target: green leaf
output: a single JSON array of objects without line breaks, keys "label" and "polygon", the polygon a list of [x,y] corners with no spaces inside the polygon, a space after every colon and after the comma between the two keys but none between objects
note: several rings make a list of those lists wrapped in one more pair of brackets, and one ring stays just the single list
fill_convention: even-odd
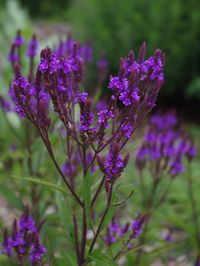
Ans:
[{"label": "green leaf", "polygon": [[150,256],[157,257],[162,253],[163,253],[175,248],[176,247],[180,245],[183,245],[185,241],[178,241],[180,242],[171,243],[173,244],[168,244],[159,248],[155,249],[154,250],[147,253],[146,256]]},{"label": "green leaf", "polygon": [[[102,230],[109,224],[113,217],[116,209],[116,206],[111,203],[110,207],[109,208],[108,212],[104,220],[101,230]],[[115,201],[116,201],[116,196],[114,193],[112,196],[112,202]]]},{"label": "green leaf", "polygon": [[122,204],[127,201],[131,196],[132,198],[133,193],[134,195],[134,190],[130,190],[132,191],[126,196],[124,198],[117,202],[113,202],[112,205],[117,206],[121,205]]},{"label": "green leaf", "polygon": [[96,104],[100,98],[100,97],[102,93],[102,88],[100,87],[98,87],[94,96],[93,103]]},{"label": "green leaf", "polygon": [[61,186],[51,183],[50,182],[41,180],[36,178],[28,177],[21,177],[13,175],[10,177],[12,177],[20,179],[31,182],[38,184],[43,185],[50,189],[55,190],[56,190],[65,194],[69,195],[68,191]]},{"label": "green leaf", "polygon": [[92,225],[90,209],[91,201],[91,186],[92,184],[93,176],[88,172],[84,178],[83,181],[83,198],[85,206],[86,218],[87,224],[91,226]]},{"label": "green leaf", "polygon": [[6,256],[2,254],[0,254],[0,265],[9,266],[16,266],[19,264],[9,261],[7,257],[8,256]]},{"label": "green leaf", "polygon": [[58,208],[59,212],[59,216],[61,220],[64,230],[65,233],[66,231],[67,246],[70,252],[67,252],[65,259],[68,261],[69,265],[76,265],[76,261],[75,246],[74,232],[72,220],[73,214],[73,210],[71,210],[71,207],[66,204],[70,202],[65,200],[65,199],[60,193],[56,192],[56,201]]},{"label": "green leaf", "polygon": [[11,188],[3,187],[1,185],[0,190],[0,194],[4,196],[9,203],[13,206],[15,206],[20,209],[22,210],[23,209],[23,205],[20,198],[16,196],[14,192]]},{"label": "green leaf", "polygon": [[99,251],[94,251],[89,257],[89,262],[96,262],[95,266],[117,266],[117,265],[112,259],[112,258],[105,254],[100,253]]}]

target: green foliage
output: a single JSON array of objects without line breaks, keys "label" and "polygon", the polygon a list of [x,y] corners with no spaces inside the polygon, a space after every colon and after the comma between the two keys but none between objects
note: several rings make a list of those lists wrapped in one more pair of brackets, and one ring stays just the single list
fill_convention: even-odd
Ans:
[{"label": "green foliage", "polygon": [[198,78],[195,78],[191,81],[187,87],[186,91],[186,95],[189,97],[198,97],[196,98],[200,99],[200,77],[196,77]]},{"label": "green foliage", "polygon": [[46,0],[41,1],[39,0],[30,0],[28,1],[24,0],[20,0],[20,3],[27,8],[31,17],[35,17],[38,18],[42,17],[43,18],[52,18],[60,20],[60,17],[63,17],[63,13],[68,6],[70,2],[70,0],[56,0],[58,1]]},{"label": "green foliage", "polygon": [[200,32],[199,28],[200,22],[200,13],[199,15],[200,3],[198,0],[186,1],[176,0],[172,1],[164,0],[153,0],[155,1],[143,0],[131,1],[127,0],[123,1],[119,0],[74,0],[69,11],[69,17],[73,27],[73,30],[80,39],[92,39],[97,50],[105,50],[110,61],[112,73],[116,73],[119,62],[118,58],[127,54],[130,49],[137,50],[143,41],[147,41],[149,54],[154,48],[159,47],[166,52],[166,87],[165,92],[169,93],[175,90],[181,91],[183,94],[187,84],[200,72],[200,48],[199,44]]},{"label": "green foliage", "polygon": [[108,256],[99,252],[100,251],[95,251],[95,253],[94,251],[90,257],[89,256],[89,261],[91,260],[93,263],[92,264],[90,263],[87,264],[88,266],[93,265],[94,265],[94,264],[93,264],[95,261],[95,265],[96,266],[117,266],[117,264],[116,263],[112,261],[112,259]]}]

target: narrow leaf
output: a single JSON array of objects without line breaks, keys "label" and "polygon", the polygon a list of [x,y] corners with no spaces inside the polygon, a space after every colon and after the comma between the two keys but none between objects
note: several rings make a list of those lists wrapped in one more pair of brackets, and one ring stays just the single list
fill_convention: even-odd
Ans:
[{"label": "narrow leaf", "polygon": [[50,182],[41,180],[36,178],[30,177],[21,177],[13,175],[11,177],[17,178],[20,179],[31,182],[38,184],[43,185],[50,189],[55,190],[56,190],[63,193],[68,195],[69,193],[62,187],[58,185],[51,183]]}]

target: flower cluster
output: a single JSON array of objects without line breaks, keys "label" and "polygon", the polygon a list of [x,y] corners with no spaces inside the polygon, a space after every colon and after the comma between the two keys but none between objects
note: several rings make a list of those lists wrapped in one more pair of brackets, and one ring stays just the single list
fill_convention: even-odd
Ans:
[{"label": "flower cluster", "polygon": [[[28,47],[28,54],[30,61],[30,69],[28,77],[23,76],[20,61],[13,65],[15,76],[11,84],[10,94],[15,104],[17,113],[23,118],[28,119],[36,129],[44,144],[51,159],[63,182],[82,211],[83,217],[82,239],[80,244],[79,237],[75,235],[76,239],[75,243],[78,262],[81,266],[86,263],[85,255],[87,236],[87,232],[90,226],[87,221],[85,193],[80,193],[81,189],[74,178],[81,171],[84,179],[83,183],[91,186],[91,199],[90,205],[91,213],[95,212],[96,202],[104,187],[107,195],[107,204],[89,249],[90,255],[104,224],[104,220],[112,203],[113,187],[116,181],[121,175],[129,161],[129,155],[125,149],[127,142],[131,137],[141,119],[153,108],[159,91],[163,84],[164,76],[163,72],[164,62],[164,55],[160,50],[156,50],[153,56],[147,59],[144,58],[145,52],[145,44],[141,47],[137,61],[131,51],[127,58],[122,59],[118,76],[110,78],[109,87],[113,92],[106,104],[96,104],[96,96],[93,102],[87,92],[83,91],[85,76],[85,67],[92,59],[92,50],[91,45],[81,46],[69,36],[67,40],[60,43],[58,48],[54,49],[46,48],[41,50],[39,63],[33,72],[33,59],[36,53],[37,43],[34,35]],[[129,242],[138,237],[142,230],[146,217],[140,216],[131,224],[119,228],[115,225],[110,225],[107,241],[111,242],[121,234],[129,233]],[[62,138],[64,159],[65,164],[61,166],[54,153],[54,141],[51,141],[51,136],[57,128]],[[37,230],[33,236],[34,244],[29,245],[30,261],[40,260],[40,251],[44,250],[39,243]],[[88,174],[96,171],[97,163],[103,175],[97,187],[92,185],[93,180],[88,181]],[[98,89],[107,66],[104,55],[98,63],[99,70],[103,71],[99,77]],[[78,227],[75,212],[74,214],[74,226]],[[4,242],[9,248],[7,235]],[[15,222],[15,231],[19,232],[17,223]],[[28,232],[32,232],[30,228],[27,228]],[[75,228],[78,234],[79,228]]]},{"label": "flower cluster", "polygon": [[[76,43],[76,41],[72,38],[71,34],[68,34],[67,39],[63,41],[61,41],[58,45],[58,47],[56,47],[55,52],[58,56],[58,57],[62,57],[67,58],[65,57],[70,57],[73,55],[74,43]],[[79,56],[84,60],[85,64],[87,62],[91,62],[93,59],[93,47],[91,43],[90,42],[88,43],[79,45],[79,52],[78,50]]]},{"label": "flower cluster", "polygon": [[13,64],[20,61],[20,48],[23,44],[24,46],[25,41],[20,31],[18,31],[12,43],[11,49],[8,55],[8,60]]},{"label": "flower cluster", "polygon": [[124,236],[124,235],[128,235],[128,238],[127,247],[132,245],[131,244],[132,240],[138,238],[142,232],[144,225],[147,220],[147,216],[145,215],[139,215],[136,219],[129,223],[124,224],[126,225],[121,225],[117,219],[115,218],[113,218],[111,223],[109,224],[107,228],[106,235],[104,238],[105,243],[109,246],[116,242],[120,240],[120,238]]},{"label": "flower cluster", "polygon": [[34,36],[33,34],[32,38],[28,44],[27,55],[28,57],[33,58],[36,56],[38,47],[39,44],[37,39],[35,34]]},{"label": "flower cluster", "polygon": [[200,256],[198,256],[195,262],[194,266],[200,266]]},{"label": "flower cluster", "polygon": [[109,224],[107,228],[106,235],[104,238],[105,243],[109,246],[116,242],[121,237],[125,234],[126,234],[129,228],[129,224],[122,225],[114,218],[113,218],[111,223]]},{"label": "flower cluster", "polygon": [[91,127],[91,126],[93,122],[94,116],[91,112],[91,101],[87,96],[85,97],[81,96],[79,101],[80,109],[80,130],[83,131],[88,131],[92,130]]},{"label": "flower cluster", "polygon": [[163,83],[164,79],[163,71],[164,63],[163,55],[160,50],[156,50],[153,56],[145,60],[144,59],[145,47],[145,43],[141,48],[140,52],[139,61],[135,60],[133,52],[130,52],[127,58],[123,59],[121,62],[121,66],[120,71],[118,76],[110,78],[109,88],[113,90],[113,95],[118,97],[121,102],[127,107],[134,105],[136,106],[142,102],[151,110],[154,106],[157,95],[159,90]]},{"label": "flower cluster", "polygon": [[[75,43],[77,43],[73,37],[69,33],[66,39],[61,41],[58,45],[54,51],[58,57],[67,58],[72,56],[73,54],[73,47]],[[108,66],[108,61],[106,58],[105,53],[102,52],[99,58],[96,63],[97,71],[97,88],[101,87],[106,78],[107,74]],[[78,53],[81,58],[82,58],[84,66],[84,71],[86,72],[89,64],[94,61],[93,52],[93,47],[91,42],[88,42],[84,44],[78,44],[79,48]]]},{"label": "flower cluster", "polygon": [[[13,65],[16,63],[20,63],[21,59],[20,56],[20,51],[21,47],[25,44],[25,41],[19,30],[17,33],[17,34],[12,43],[11,49],[8,55],[8,59],[12,64]],[[33,35],[32,38],[28,44],[27,52],[26,53],[27,57],[32,58],[32,59],[36,56],[39,44],[37,39],[35,35]]]},{"label": "flower cluster", "polygon": [[106,157],[99,157],[97,158],[99,166],[102,172],[104,173],[106,181],[105,186],[106,184],[106,189],[108,192],[109,188],[109,184],[113,184],[120,176],[127,164],[129,159],[129,154],[126,155],[124,159],[120,154],[120,151],[119,146],[116,142],[114,145],[110,147],[110,150]]},{"label": "flower cluster", "polygon": [[191,139],[188,138],[182,131],[177,128],[177,119],[174,113],[168,113],[160,116],[159,114],[153,116],[151,119],[149,129],[145,135],[141,145],[137,151],[136,156],[136,164],[139,169],[142,169],[147,161],[153,162],[156,168],[156,171],[165,171],[169,172],[171,176],[175,176],[180,173],[184,172],[184,166],[183,161],[185,156],[190,160],[196,155],[197,151]]},{"label": "flower cluster", "polygon": [[[80,92],[79,88],[84,76],[84,60],[81,56],[81,47],[75,42],[68,38],[64,52],[67,48],[67,56],[63,56],[60,50],[53,51],[49,48],[43,49],[41,52],[40,62],[37,68],[35,80],[31,82],[20,74],[19,66],[15,66],[15,78],[12,84],[11,89],[17,112],[22,116],[28,118],[40,131],[40,135],[46,138],[51,121],[48,110],[49,100],[50,99],[56,113],[66,129],[67,134],[73,138],[79,144],[86,145],[88,152],[94,151],[92,162],[97,158],[100,167],[106,177],[106,181],[113,184],[120,175],[126,166],[128,161],[128,155],[123,158],[121,152],[124,146],[136,128],[139,121],[142,117],[152,109],[153,105],[149,106],[150,99],[155,102],[159,90],[163,82],[163,53],[158,49],[153,56],[144,61],[144,45],[140,51],[140,55],[138,61],[134,60],[134,56],[132,51],[126,59],[122,60],[118,77],[111,78],[109,86],[113,92],[108,105],[96,113],[93,113],[92,102],[87,92]],[[79,104],[80,110],[79,121],[75,120],[74,114],[76,104]],[[108,146],[110,152],[103,158],[99,153]],[[127,108],[119,110],[117,106],[118,99],[122,101]],[[49,145],[49,139],[44,142]],[[111,130],[108,130],[112,124]]]},{"label": "flower cluster", "polygon": [[0,105],[1,107],[4,112],[8,112],[11,111],[12,108],[10,102],[7,100],[0,94]]},{"label": "flower cluster", "polygon": [[29,261],[30,261],[32,265],[36,265],[37,263],[41,262],[43,255],[46,251],[46,248],[42,245],[40,244],[39,237],[39,231],[34,220],[33,219],[29,214],[29,209],[30,208],[26,207],[24,212],[20,218],[18,222],[17,219],[14,220],[13,225],[11,236],[8,236],[7,228],[5,228],[4,233],[4,239],[1,245],[1,249],[2,253],[10,257],[15,255],[20,263],[24,263],[27,257],[29,257]]}]

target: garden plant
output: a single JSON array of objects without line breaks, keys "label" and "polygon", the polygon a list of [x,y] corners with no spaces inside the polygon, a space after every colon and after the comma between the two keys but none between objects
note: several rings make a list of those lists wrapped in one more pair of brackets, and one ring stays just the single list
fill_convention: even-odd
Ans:
[{"label": "garden plant", "polygon": [[[11,65],[12,77],[8,92],[9,99],[1,94],[0,103],[4,120],[14,135],[15,143],[10,143],[13,153],[20,152],[8,166],[10,175],[7,190],[14,200],[20,202],[13,223],[8,224],[2,231],[2,265],[73,265],[137,265],[151,265],[145,260],[152,251],[148,251],[149,237],[157,216],[170,199],[170,191],[177,179],[185,174],[187,200],[190,208],[189,216],[193,223],[193,231],[189,231],[172,221],[165,226],[169,231],[162,241],[171,243],[170,250],[175,244],[183,246],[187,238],[184,234],[182,239],[173,239],[174,228],[179,228],[193,239],[189,252],[196,266],[200,265],[200,242],[198,214],[194,192],[192,172],[192,162],[197,153],[197,149],[192,138],[181,126],[174,112],[156,113],[149,120],[147,116],[155,106],[158,95],[164,83],[165,54],[158,48],[150,57],[146,57],[146,43],[141,44],[138,54],[130,51],[127,57],[120,59],[118,75],[111,75],[107,82],[108,64],[104,52],[96,63],[96,83],[93,90],[87,81],[93,58],[93,48],[91,43],[80,44],[69,35],[66,39],[54,46],[41,49],[39,62],[38,58],[39,42],[34,34],[25,50],[26,42],[19,30],[12,43],[8,58]],[[18,128],[11,123],[9,117],[12,112],[19,124]],[[138,141],[136,129],[141,130],[143,137]],[[106,95],[102,98],[104,83],[108,84]],[[158,250],[156,245],[151,243],[152,247]],[[141,127],[146,121],[147,127]]]}]

